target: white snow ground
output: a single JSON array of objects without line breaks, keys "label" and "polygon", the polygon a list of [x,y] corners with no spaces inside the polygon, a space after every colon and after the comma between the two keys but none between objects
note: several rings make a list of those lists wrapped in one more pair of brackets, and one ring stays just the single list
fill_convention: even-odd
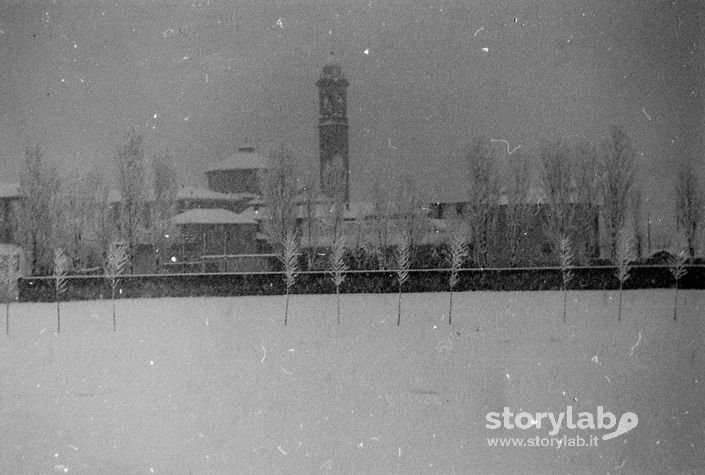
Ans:
[{"label": "white snow ground", "polygon": [[[0,473],[43,473],[115,474],[357,473],[688,473],[705,466],[705,318],[705,291],[682,291],[679,298],[679,321],[673,322],[673,290],[625,291],[622,323],[617,322],[616,292],[569,292],[567,325],[562,323],[562,295],[558,292],[472,292],[455,294],[452,328],[447,323],[448,294],[403,294],[401,327],[396,327],[397,295],[341,295],[342,325],[336,325],[335,296],[291,296],[289,326],[283,327],[284,297],[259,297],[121,300],[117,304],[117,332],[113,332],[110,301],[62,303],[61,334],[56,334],[55,304],[13,304],[10,310],[10,334],[0,338]],[[488,448],[487,437],[547,436],[547,430],[490,430],[485,427],[487,411],[565,411],[567,406],[594,414],[598,405],[618,415],[631,410],[639,416],[639,426],[628,433],[590,448]],[[602,435],[608,431],[564,430],[559,435]]]}]

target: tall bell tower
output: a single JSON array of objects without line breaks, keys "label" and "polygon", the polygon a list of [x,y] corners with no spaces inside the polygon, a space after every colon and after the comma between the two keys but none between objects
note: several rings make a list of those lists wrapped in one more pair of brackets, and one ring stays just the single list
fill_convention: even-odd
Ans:
[{"label": "tall bell tower", "polygon": [[319,89],[319,118],[318,122],[319,136],[321,189],[324,193],[329,194],[330,190],[326,190],[323,178],[325,167],[329,164],[338,156],[342,159],[345,176],[345,201],[349,203],[349,173],[348,140],[347,97],[347,88],[349,84],[343,75],[341,65],[331,61],[323,67],[321,74],[316,84]]}]

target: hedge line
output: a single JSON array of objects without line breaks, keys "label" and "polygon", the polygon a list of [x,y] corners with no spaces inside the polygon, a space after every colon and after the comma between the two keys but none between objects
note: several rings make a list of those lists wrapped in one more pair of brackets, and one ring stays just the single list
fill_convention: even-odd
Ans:
[{"label": "hedge line", "polygon": [[[254,273],[250,274],[171,274],[128,276],[122,277],[119,286],[120,298],[269,295],[279,295],[286,291],[281,273]],[[456,291],[481,290],[505,291],[514,290],[556,290],[561,288],[561,270],[554,268],[534,268],[530,269],[470,269],[460,271]],[[348,273],[341,289],[341,293],[390,293],[399,291],[395,271],[363,271]],[[110,298],[111,292],[108,282],[102,276],[69,276],[66,292],[61,296],[61,300],[82,300]],[[613,268],[605,267],[597,268],[577,267],[572,270],[574,276],[569,285],[570,290],[589,290],[616,289],[619,285]],[[443,292],[448,290],[449,270],[416,270],[409,273],[409,278],[403,288],[404,292]],[[669,288],[675,285],[668,267],[635,267],[625,285],[624,289],[647,288]],[[19,300],[23,302],[45,302],[54,301],[54,280],[50,277],[28,277],[18,279]],[[293,294],[323,294],[336,292],[330,276],[324,272],[307,272],[299,275],[292,290]],[[681,289],[705,289],[705,267],[688,267],[687,275],[678,283]]]}]

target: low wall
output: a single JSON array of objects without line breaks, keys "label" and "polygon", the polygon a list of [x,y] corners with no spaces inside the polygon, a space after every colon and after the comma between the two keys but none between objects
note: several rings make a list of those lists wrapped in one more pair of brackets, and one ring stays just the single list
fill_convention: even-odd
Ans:
[{"label": "low wall", "polygon": [[[209,273],[138,275],[128,275],[121,278],[118,287],[118,298],[126,298],[265,295],[283,294],[286,290],[281,272],[261,272],[257,273]],[[468,269],[460,271],[455,291],[484,290],[523,290],[528,291],[560,289],[562,284],[561,268],[545,267],[541,268],[489,269]],[[341,293],[392,293],[398,291],[397,274],[393,271],[349,271],[340,289]],[[600,267],[580,267],[572,269],[573,277],[568,286],[569,290],[602,290],[619,288],[614,267],[604,266]],[[61,295],[61,300],[83,300],[111,298],[111,287],[103,276],[70,276],[65,294]],[[632,268],[624,289],[647,288],[667,288],[675,286],[668,266],[640,266]],[[403,287],[403,292],[443,292],[449,290],[448,279],[451,271],[445,269],[428,270],[410,270],[408,280]],[[26,302],[55,301],[54,279],[50,277],[28,277],[18,279],[19,300]],[[335,288],[328,273],[316,271],[300,273],[291,292],[305,294],[335,293]],[[705,288],[705,266],[689,266],[685,276],[679,282],[679,288],[698,289]]]}]

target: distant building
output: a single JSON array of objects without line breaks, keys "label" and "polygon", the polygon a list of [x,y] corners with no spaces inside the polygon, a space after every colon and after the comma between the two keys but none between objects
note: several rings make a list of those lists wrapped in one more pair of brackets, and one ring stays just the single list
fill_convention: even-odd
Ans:
[{"label": "distant building", "polygon": [[[185,261],[192,264],[191,270],[214,271],[234,271],[261,270],[263,264],[253,257],[260,250],[261,244],[258,238],[259,218],[252,206],[260,203],[259,174],[269,168],[269,159],[255,152],[254,147],[248,145],[238,148],[237,152],[206,169],[207,188],[182,185],[177,194],[177,213],[172,220],[177,231],[175,240],[172,244],[172,264],[177,270]],[[249,258],[235,257],[245,255]]]},{"label": "distant building", "polygon": [[17,238],[16,234],[17,230],[16,215],[17,206],[21,197],[19,187],[19,183],[0,183],[0,243],[7,244],[17,244]]},{"label": "distant building", "polygon": [[181,255],[182,259],[193,262],[199,260],[203,271],[216,271],[220,272],[261,270],[255,260],[234,257],[245,255],[251,256],[257,253],[257,231],[259,225],[254,212],[251,208],[242,213],[237,213],[221,208],[198,208],[185,211],[174,216],[173,220],[174,224],[179,230],[179,243],[172,247],[172,253]]},{"label": "distant building", "polygon": [[222,193],[251,193],[255,195],[260,193],[259,181],[258,177],[261,171],[269,168],[269,159],[255,152],[254,147],[249,146],[239,147],[236,153],[228,157],[213,165],[205,171],[209,190]]}]

